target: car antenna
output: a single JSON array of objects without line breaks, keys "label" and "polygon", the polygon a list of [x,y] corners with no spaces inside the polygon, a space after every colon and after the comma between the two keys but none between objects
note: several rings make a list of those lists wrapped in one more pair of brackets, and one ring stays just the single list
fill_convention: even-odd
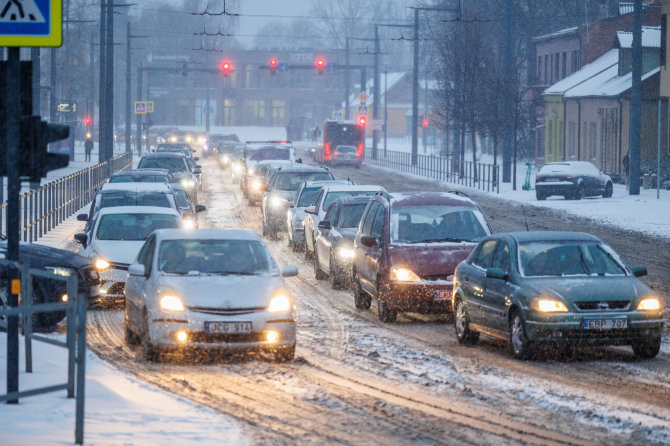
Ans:
[{"label": "car antenna", "polygon": [[523,218],[524,218],[524,221],[526,228],[527,233],[529,231],[529,227],[528,222],[526,216],[525,209],[524,205],[521,205]]}]

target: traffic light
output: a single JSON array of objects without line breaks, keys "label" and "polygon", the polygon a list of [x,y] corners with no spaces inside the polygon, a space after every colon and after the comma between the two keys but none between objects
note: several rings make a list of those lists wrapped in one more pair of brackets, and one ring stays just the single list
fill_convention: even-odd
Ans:
[{"label": "traffic light", "polygon": [[365,116],[359,116],[358,121],[359,125],[362,127],[366,127],[367,123],[367,117]]},{"label": "traffic light", "polygon": [[230,74],[232,70],[232,65],[230,61],[226,60],[225,60],[221,63],[220,67],[222,74],[223,72],[224,77],[228,77]]},{"label": "traffic light", "polygon": [[429,126],[429,119],[424,117],[422,121],[422,127],[424,128],[428,128]]},{"label": "traffic light", "polygon": [[269,62],[269,66],[271,74],[274,75],[276,74],[278,63],[276,58],[271,58]]},{"label": "traffic light", "polygon": [[40,116],[31,116],[22,118],[20,125],[19,170],[20,177],[28,177],[31,182],[39,182],[49,171],[69,166],[69,155],[48,153],[48,144],[68,138],[70,130],[69,126],[64,125],[52,124],[42,121]]},{"label": "traffic light", "polygon": [[92,124],[92,120],[91,116],[86,115],[84,119],[84,122],[87,127],[91,125]]},{"label": "traffic light", "polygon": [[319,75],[322,75],[326,67],[326,63],[324,58],[317,58],[315,62],[316,68]]}]

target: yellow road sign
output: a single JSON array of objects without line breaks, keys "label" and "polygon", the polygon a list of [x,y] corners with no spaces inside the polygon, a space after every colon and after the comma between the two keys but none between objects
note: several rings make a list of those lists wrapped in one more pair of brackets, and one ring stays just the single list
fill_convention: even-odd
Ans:
[{"label": "yellow road sign", "polygon": [[14,0],[0,0],[0,47],[60,47],[62,43],[62,0],[24,0],[20,1]]}]

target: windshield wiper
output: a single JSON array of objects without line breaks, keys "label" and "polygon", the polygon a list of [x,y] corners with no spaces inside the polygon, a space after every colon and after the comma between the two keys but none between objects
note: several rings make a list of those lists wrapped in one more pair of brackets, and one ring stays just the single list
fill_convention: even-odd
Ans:
[{"label": "windshield wiper", "polygon": [[447,242],[471,242],[472,240],[463,239],[457,238],[446,237],[442,238],[436,238],[417,241],[409,242],[413,244],[424,243]]},{"label": "windshield wiper", "polygon": [[581,246],[578,246],[578,250],[580,255],[580,261],[586,273],[589,275],[591,274],[589,269],[586,263],[586,261],[584,257],[583,251]]},{"label": "windshield wiper", "polygon": [[246,276],[257,275],[257,273],[251,272],[228,271],[227,271],[211,271],[213,272],[209,272],[206,274],[226,275],[244,275]]}]

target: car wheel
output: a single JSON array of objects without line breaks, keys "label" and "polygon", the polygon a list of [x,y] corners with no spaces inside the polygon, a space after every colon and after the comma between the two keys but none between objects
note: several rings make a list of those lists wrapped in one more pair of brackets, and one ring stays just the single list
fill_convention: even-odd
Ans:
[{"label": "car wheel", "polygon": [[140,339],[130,328],[128,322],[127,317],[124,317],[124,328],[125,340],[126,344],[131,345],[136,345],[140,343]]},{"label": "car wheel", "polygon": [[278,348],[274,353],[276,361],[280,362],[284,362],[293,360],[295,355],[295,344],[291,345],[292,346]]},{"label": "car wheel", "polygon": [[371,297],[363,290],[359,280],[356,277],[355,282],[354,293],[355,307],[358,309],[365,310],[370,309],[371,305]]},{"label": "car wheel", "polygon": [[142,342],[143,352],[143,356],[146,361],[156,362],[160,360],[160,350],[153,345],[150,340],[148,326],[148,316],[145,311],[144,318],[144,334]]},{"label": "car wheel", "polygon": [[634,342],[632,345],[632,347],[635,357],[639,359],[649,359],[653,358],[657,356],[660,350],[661,342],[661,338],[660,337],[649,340]]},{"label": "car wheel", "polygon": [[612,183],[608,182],[605,187],[605,190],[602,196],[604,198],[611,198],[613,194],[613,187]]},{"label": "car wheel", "polygon": [[514,310],[510,319],[509,326],[510,343],[513,356],[517,359],[529,359],[532,355],[532,345],[526,335],[525,323],[519,310]]},{"label": "car wheel", "polygon": [[318,280],[325,280],[327,277],[325,273],[322,270],[319,264],[318,255],[315,251],[313,258],[313,265],[314,269],[315,277]]},{"label": "car wheel", "polygon": [[578,187],[574,197],[574,199],[579,200],[580,200],[585,197],[586,197],[586,189],[584,185],[585,184],[580,184]]},{"label": "car wheel", "polygon": [[542,201],[546,199],[546,195],[537,191],[536,192],[536,198],[538,201]]},{"label": "car wheel", "polygon": [[334,258],[331,252],[330,259],[330,270],[329,279],[330,285],[332,289],[339,289],[343,288],[343,280],[341,276],[342,274],[336,269]]},{"label": "car wheel", "polygon": [[475,343],[479,337],[479,333],[471,330],[469,326],[469,318],[462,299],[458,299],[456,303],[454,320],[457,339],[460,343],[470,345]]},{"label": "car wheel", "polygon": [[385,302],[381,298],[377,300],[378,304],[378,314],[379,318],[382,322],[387,323],[395,322],[397,318],[397,311],[391,310]]}]

